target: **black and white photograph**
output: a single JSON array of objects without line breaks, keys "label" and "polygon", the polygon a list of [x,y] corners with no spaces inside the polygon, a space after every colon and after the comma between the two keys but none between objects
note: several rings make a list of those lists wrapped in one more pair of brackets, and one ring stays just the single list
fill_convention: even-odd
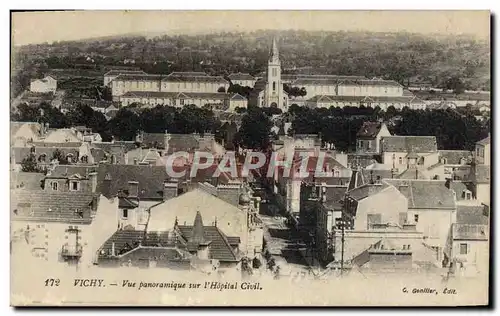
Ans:
[{"label": "black and white photograph", "polygon": [[106,11],[11,11],[10,125],[10,305],[15,306],[419,306],[484,306],[489,304],[491,265],[490,250],[491,99],[490,11]]}]

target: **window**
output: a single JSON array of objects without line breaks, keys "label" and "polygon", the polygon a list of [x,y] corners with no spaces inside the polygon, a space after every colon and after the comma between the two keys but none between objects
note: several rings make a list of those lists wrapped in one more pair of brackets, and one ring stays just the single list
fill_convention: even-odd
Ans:
[{"label": "window", "polygon": [[367,214],[367,219],[368,229],[371,229],[371,226],[374,224],[381,224],[382,220],[381,214]]},{"label": "window", "polygon": [[417,214],[415,214],[414,217],[414,222],[417,223],[418,223],[419,219],[419,215]]},{"label": "window", "polygon": [[461,255],[465,255],[468,254],[469,250],[468,245],[467,243],[461,243],[460,246],[460,253]]},{"label": "window", "polygon": [[70,184],[70,191],[79,191],[80,185],[79,181],[71,181]]},{"label": "window", "polygon": [[272,70],[272,76],[275,77],[277,76],[277,70],[278,69],[274,68]]},{"label": "window", "polygon": [[127,219],[128,217],[128,209],[122,209],[122,217],[123,219]]},{"label": "window", "polygon": [[334,172],[334,176],[336,177],[340,177],[340,173],[339,170],[335,170]]},{"label": "window", "polygon": [[403,164],[403,162],[402,157],[399,157],[399,164]]},{"label": "window", "polygon": [[472,198],[472,192],[468,190],[464,190],[462,196],[465,200],[471,200]]},{"label": "window", "polygon": [[58,189],[58,183],[56,182],[52,182],[51,185],[53,191],[57,191]]},{"label": "window", "polygon": [[274,91],[276,91],[276,82],[273,82],[272,89]]},{"label": "window", "polygon": [[184,99],[180,99],[180,105],[184,105]]},{"label": "window", "polygon": [[367,148],[370,149],[371,149],[372,145],[371,147],[372,143],[371,141],[367,141]]}]

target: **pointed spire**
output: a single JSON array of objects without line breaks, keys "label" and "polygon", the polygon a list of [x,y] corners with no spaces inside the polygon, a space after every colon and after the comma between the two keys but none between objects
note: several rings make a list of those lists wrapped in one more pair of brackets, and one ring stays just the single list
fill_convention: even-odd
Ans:
[{"label": "pointed spire", "polygon": [[197,211],[195,218],[191,235],[189,239],[189,243],[194,244],[200,245],[202,244],[206,244],[205,236],[205,232],[202,219],[201,212]]},{"label": "pointed spire", "polygon": [[274,37],[273,40],[272,46],[270,54],[270,61],[274,62],[278,62],[279,60],[279,52],[276,37]]}]

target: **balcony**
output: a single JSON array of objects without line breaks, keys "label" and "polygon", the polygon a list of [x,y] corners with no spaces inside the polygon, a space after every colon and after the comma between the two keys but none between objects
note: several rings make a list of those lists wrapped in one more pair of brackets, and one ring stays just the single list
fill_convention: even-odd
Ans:
[{"label": "balcony", "polygon": [[81,257],[83,249],[81,245],[63,245],[62,247],[61,254],[64,258],[69,259],[76,259]]}]

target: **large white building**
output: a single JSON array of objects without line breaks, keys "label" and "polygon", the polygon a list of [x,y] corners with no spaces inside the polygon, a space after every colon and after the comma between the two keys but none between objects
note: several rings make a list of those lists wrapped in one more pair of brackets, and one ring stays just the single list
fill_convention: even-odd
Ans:
[{"label": "large white building", "polygon": [[54,93],[57,89],[57,80],[51,76],[47,76],[41,79],[35,79],[31,80],[30,85],[30,90],[31,92],[40,93]]},{"label": "large white building", "polygon": [[132,74],[120,74],[111,81],[112,95],[114,101],[121,101],[120,97],[129,91],[138,92],[136,91],[149,92],[177,92],[200,93],[209,93],[226,92],[229,87],[229,82],[220,76],[209,76],[204,73],[177,73],[175,72],[168,75]]},{"label": "large white building", "polygon": [[[266,73],[255,84],[255,92],[251,101],[255,105],[263,107],[274,106],[286,111],[288,106],[292,104],[314,108],[323,107],[365,106],[374,108],[378,106],[384,109],[393,106],[400,109],[407,106],[413,109],[425,109],[426,103],[404,90],[402,85],[392,80],[371,79],[361,76],[321,75],[281,74],[281,65],[277,43],[275,38],[272,45]],[[305,89],[306,95],[290,97],[284,90],[284,83],[291,88]]]}]

